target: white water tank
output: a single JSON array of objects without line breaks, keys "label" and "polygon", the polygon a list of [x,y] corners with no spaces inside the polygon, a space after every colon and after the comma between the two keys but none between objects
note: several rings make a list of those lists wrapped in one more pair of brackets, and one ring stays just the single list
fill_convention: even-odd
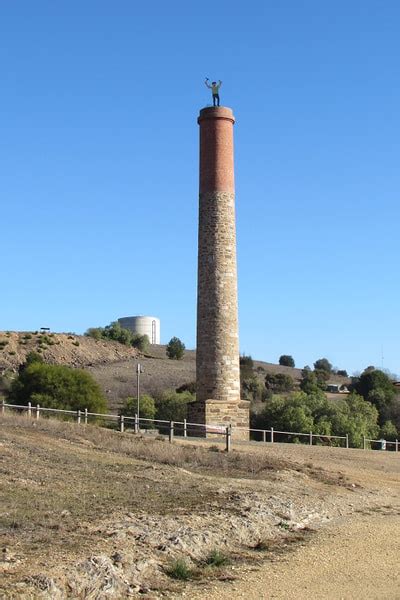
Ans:
[{"label": "white water tank", "polygon": [[120,318],[119,317],[118,321],[122,327],[129,330],[133,333],[143,335],[147,335],[151,344],[160,344],[160,321],[158,318],[151,316],[133,316]]}]

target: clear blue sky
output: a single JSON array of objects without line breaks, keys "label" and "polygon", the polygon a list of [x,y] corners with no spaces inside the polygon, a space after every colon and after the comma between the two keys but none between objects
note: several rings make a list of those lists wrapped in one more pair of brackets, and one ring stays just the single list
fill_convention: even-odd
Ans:
[{"label": "clear blue sky", "polygon": [[223,79],[221,101],[235,111],[240,338],[241,352],[276,363],[280,354],[292,354],[300,368],[325,355],[335,366],[353,371],[372,364],[383,366],[399,373],[399,209],[400,4],[393,0],[335,0],[299,0],[195,3],[186,1],[83,1],[3,0],[0,7],[1,105],[0,171],[2,279],[0,299],[0,329],[29,330],[48,325],[54,330],[82,332],[89,326],[104,325],[121,316],[148,314],[160,317],[164,343],[177,334],[190,348],[195,346],[198,162],[198,110],[211,101],[204,77]]}]

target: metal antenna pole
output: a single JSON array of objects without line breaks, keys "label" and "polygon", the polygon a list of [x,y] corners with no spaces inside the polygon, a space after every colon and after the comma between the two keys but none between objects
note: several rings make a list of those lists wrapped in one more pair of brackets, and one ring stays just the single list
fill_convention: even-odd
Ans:
[{"label": "metal antenna pole", "polygon": [[137,363],[136,371],[137,375],[137,416],[139,422],[140,412],[140,375],[143,371],[140,363]]}]

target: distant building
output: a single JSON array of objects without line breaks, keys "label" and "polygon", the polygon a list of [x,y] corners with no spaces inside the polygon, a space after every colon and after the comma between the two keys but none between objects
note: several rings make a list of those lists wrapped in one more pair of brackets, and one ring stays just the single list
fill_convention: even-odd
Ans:
[{"label": "distant building", "polygon": [[130,330],[133,334],[147,335],[151,344],[160,344],[160,321],[157,317],[149,316],[133,316],[120,318],[117,320],[123,328]]},{"label": "distant building", "polygon": [[326,387],[326,392],[333,394],[348,394],[350,393],[346,385],[333,383],[328,383]]}]

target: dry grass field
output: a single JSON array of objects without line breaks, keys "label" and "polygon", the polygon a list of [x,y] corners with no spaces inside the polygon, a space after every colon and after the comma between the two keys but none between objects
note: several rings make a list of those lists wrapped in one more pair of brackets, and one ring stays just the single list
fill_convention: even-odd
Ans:
[{"label": "dry grass field", "polygon": [[[319,531],[360,514],[376,514],[376,510],[399,514],[399,485],[400,463],[395,453],[367,452],[335,448],[305,447],[290,445],[239,445],[228,455],[216,443],[177,440],[172,446],[165,440],[119,433],[94,426],[84,426],[44,419],[38,421],[7,415],[0,417],[0,522],[2,542],[0,598],[89,598],[93,599],[142,597],[209,597],[231,591],[245,578],[281,561],[312,541]],[[184,565],[188,581],[176,579]]]}]

